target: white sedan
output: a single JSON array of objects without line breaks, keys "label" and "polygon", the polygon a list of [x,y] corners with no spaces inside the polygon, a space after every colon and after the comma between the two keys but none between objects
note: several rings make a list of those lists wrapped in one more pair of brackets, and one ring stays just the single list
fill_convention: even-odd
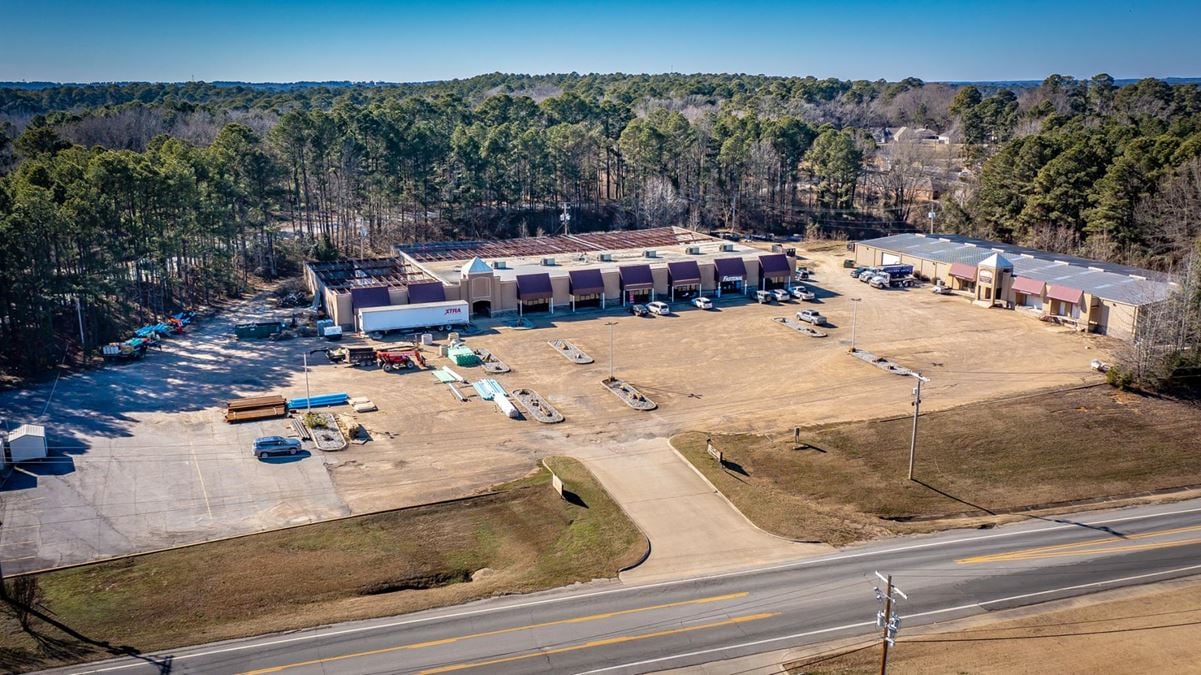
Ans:
[{"label": "white sedan", "polygon": [[647,309],[651,311],[652,313],[665,316],[672,314],[668,304],[660,301],[654,301],[656,302],[651,302],[646,305]]},{"label": "white sedan", "polygon": [[701,309],[710,310],[714,308],[712,301],[708,298],[703,296],[692,299],[692,304]]}]

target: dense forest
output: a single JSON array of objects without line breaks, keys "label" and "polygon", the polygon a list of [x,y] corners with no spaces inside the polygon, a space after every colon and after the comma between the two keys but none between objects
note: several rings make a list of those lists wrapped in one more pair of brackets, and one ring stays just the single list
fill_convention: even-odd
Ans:
[{"label": "dense forest", "polygon": [[554,231],[563,203],[581,227],[600,229],[676,224],[696,228],[857,236],[930,227],[1171,270],[1194,249],[1201,212],[1201,89],[1151,79],[1121,86],[1104,74],[1085,80],[1053,75],[1038,86],[1025,88],[733,75],[491,75],[462,80],[401,85],[258,87],[198,83],[93,85],[0,90],[0,372],[34,372],[79,352],[76,301],[83,311],[87,347],[94,348],[144,318],[239,292],[254,279],[294,275],[302,258],[371,254],[397,242],[459,237],[501,237]]}]

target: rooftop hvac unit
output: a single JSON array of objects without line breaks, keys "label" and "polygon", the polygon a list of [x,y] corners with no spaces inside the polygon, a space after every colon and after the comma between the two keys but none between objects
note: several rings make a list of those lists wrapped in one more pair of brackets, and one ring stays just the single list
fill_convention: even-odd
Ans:
[{"label": "rooftop hvac unit", "polygon": [[686,254],[693,255],[699,255],[701,251],[699,246],[690,246],[685,249]]},{"label": "rooftop hvac unit", "polygon": [[720,250],[723,252],[734,252],[734,245],[729,243],[724,243],[720,245]]},{"label": "rooftop hvac unit", "polygon": [[556,263],[555,258],[542,258],[541,265],[546,266],[555,266]]},{"label": "rooftop hvac unit", "polygon": [[600,262],[613,262],[613,257],[612,253],[601,253],[598,255]]},{"label": "rooftop hvac unit", "polygon": [[502,260],[495,260],[492,265],[493,269],[507,269],[507,265],[506,261]]},{"label": "rooftop hvac unit", "polygon": [[656,258],[658,253],[654,250],[648,250],[643,250],[643,258]]},{"label": "rooftop hvac unit", "polygon": [[772,244],[771,249],[772,253],[777,253],[782,252],[783,248],[782,245],[778,244]]},{"label": "rooftop hvac unit", "polygon": [[797,251],[795,247],[790,247],[785,249],[784,248],[784,252],[787,257],[796,257]]}]

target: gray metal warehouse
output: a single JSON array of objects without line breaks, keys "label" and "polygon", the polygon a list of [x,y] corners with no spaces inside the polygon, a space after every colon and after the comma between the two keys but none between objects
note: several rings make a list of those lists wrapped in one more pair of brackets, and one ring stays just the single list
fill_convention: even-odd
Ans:
[{"label": "gray metal warehouse", "polygon": [[1025,312],[1042,319],[1126,340],[1135,337],[1141,309],[1169,298],[1175,286],[1168,276],[1154,271],[956,235],[899,234],[855,243],[855,264],[862,266],[911,264],[917,277],[931,281],[940,280],[956,292],[985,307],[1001,306]]}]

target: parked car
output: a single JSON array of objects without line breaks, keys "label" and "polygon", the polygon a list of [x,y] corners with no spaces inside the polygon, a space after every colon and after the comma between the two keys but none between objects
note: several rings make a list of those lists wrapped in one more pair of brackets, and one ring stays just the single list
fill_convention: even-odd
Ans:
[{"label": "parked car", "polygon": [[770,291],[778,302],[783,302],[787,301],[792,297],[787,289],[775,289]]},{"label": "parked car", "polygon": [[810,279],[811,273],[808,269],[803,267],[797,269],[794,275],[794,279],[798,281],[806,281]]},{"label": "parked car", "polygon": [[262,459],[269,456],[279,454],[284,454],[295,455],[301,450],[301,441],[297,438],[289,438],[281,436],[267,436],[258,438],[254,441],[252,449],[253,453],[257,458]]},{"label": "parked car", "polygon": [[878,272],[874,269],[868,268],[858,275],[858,280],[862,282],[866,283],[870,282],[871,278],[878,275]]},{"label": "parked car", "polygon": [[849,274],[853,278],[857,278],[864,272],[869,268],[864,267],[854,267]]},{"label": "parked car", "polygon": [[647,309],[652,313],[665,316],[672,314],[668,304],[660,301],[656,301],[647,304]]},{"label": "parked car", "polygon": [[645,317],[650,315],[650,312],[646,306],[642,304],[634,304],[629,307],[630,311],[634,316]]},{"label": "parked car", "polygon": [[949,286],[947,286],[939,281],[933,285],[932,290],[933,294],[944,295],[948,295],[953,294]]},{"label": "parked car", "polygon": [[771,304],[775,298],[774,294],[768,291],[762,290],[758,290],[755,295],[757,302],[761,304]]},{"label": "parked car", "polygon": [[801,310],[796,313],[796,318],[801,321],[810,323],[816,326],[820,326],[826,324],[826,319],[818,310]]},{"label": "parked car", "polygon": [[701,309],[710,310],[714,308],[712,301],[708,298],[703,296],[692,299],[692,304]]},{"label": "parked car", "polygon": [[794,298],[805,301],[811,301],[815,299],[815,293],[802,285],[796,285],[791,289],[791,293]]}]

